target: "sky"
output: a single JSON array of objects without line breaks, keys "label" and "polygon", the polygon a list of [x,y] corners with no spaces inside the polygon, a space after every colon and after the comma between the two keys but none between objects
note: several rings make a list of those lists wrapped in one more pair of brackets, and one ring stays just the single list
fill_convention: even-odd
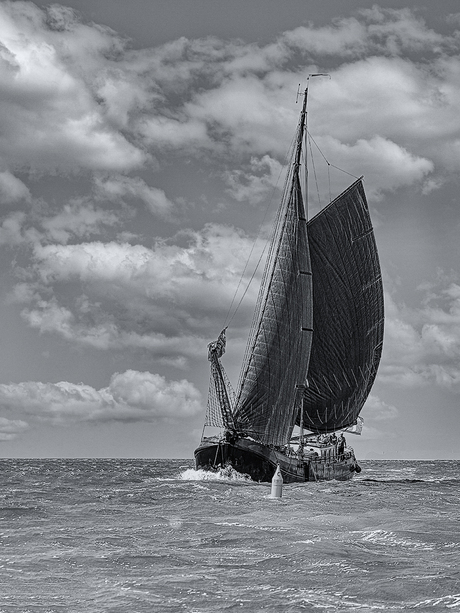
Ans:
[{"label": "sky", "polygon": [[202,434],[209,377],[207,347],[230,318],[224,367],[236,387],[261,273],[260,266],[245,291],[263,250],[280,197],[284,166],[298,120],[297,90],[310,73],[325,72],[331,77],[311,80],[308,124],[313,140],[309,187],[309,216],[317,212],[358,176],[363,175],[384,278],[386,320],[383,356],[376,381],[362,412],[364,427],[361,437],[347,436],[359,459],[460,459],[460,275],[459,271],[460,69],[460,8],[457,1],[420,2],[324,0],[73,0],[63,4],[0,1],[0,457],[94,457],[191,458]]}]

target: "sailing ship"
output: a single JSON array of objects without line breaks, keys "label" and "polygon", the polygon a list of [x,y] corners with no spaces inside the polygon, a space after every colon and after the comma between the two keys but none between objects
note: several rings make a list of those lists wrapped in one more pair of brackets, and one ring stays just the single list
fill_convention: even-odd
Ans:
[{"label": "sailing ship", "polygon": [[[236,394],[233,391],[221,361],[226,346],[226,328],[208,347],[211,374],[205,425],[201,442],[195,453],[196,469],[216,469],[229,466],[257,481],[271,481],[278,464],[285,483],[336,479],[347,480],[360,470],[353,449],[345,443],[344,432],[359,431],[363,421],[359,415],[375,379],[382,351],[384,319],[382,278],[374,234],[361,176],[309,221],[302,191],[301,165],[302,151],[307,145],[307,81],[288,176],[277,215]],[[218,436],[204,436],[207,425],[221,428]]]}]

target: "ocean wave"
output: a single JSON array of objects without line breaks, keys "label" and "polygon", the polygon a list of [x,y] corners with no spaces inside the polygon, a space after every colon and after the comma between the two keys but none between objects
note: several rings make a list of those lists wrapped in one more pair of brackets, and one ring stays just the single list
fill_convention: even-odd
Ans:
[{"label": "ocean wave", "polygon": [[393,532],[380,529],[367,531],[358,531],[362,536],[361,541],[369,542],[375,545],[381,545],[393,547],[408,547],[415,550],[415,549],[427,551],[430,551],[434,549],[433,545],[422,542],[409,538],[397,535]]},{"label": "ocean wave", "polygon": [[43,511],[38,507],[30,506],[4,506],[0,508],[0,517],[5,516],[9,516],[34,514],[38,514]]},{"label": "ocean wave", "polygon": [[432,608],[433,607],[440,606],[450,608],[455,608],[460,606],[460,594],[454,594],[446,596],[424,600],[415,604],[411,608],[428,607]]},{"label": "ocean wave", "polygon": [[403,484],[417,484],[424,483],[450,485],[458,485],[460,482],[460,480],[458,479],[447,477],[438,477],[414,478],[406,478],[390,477],[387,476],[379,478],[377,477],[373,478],[367,477],[356,478],[355,480],[360,482],[369,483],[380,483]]}]

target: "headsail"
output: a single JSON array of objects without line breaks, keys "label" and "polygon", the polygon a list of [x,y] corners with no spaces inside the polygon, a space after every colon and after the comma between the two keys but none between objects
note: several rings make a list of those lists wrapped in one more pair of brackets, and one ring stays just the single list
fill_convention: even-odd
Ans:
[{"label": "headsail", "polygon": [[313,290],[314,334],[308,374],[309,387],[304,391],[304,426],[314,432],[328,432],[354,425],[374,382],[382,351],[384,322],[382,279],[376,245],[362,181],[358,180],[307,223],[313,275]]}]

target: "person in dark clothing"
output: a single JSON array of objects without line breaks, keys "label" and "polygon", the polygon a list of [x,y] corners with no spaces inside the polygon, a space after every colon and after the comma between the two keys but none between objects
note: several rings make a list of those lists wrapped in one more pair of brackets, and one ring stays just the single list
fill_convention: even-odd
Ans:
[{"label": "person in dark clothing", "polygon": [[342,432],[338,439],[338,444],[337,451],[339,456],[344,454],[344,452],[346,442]]}]

